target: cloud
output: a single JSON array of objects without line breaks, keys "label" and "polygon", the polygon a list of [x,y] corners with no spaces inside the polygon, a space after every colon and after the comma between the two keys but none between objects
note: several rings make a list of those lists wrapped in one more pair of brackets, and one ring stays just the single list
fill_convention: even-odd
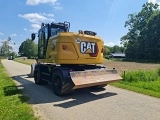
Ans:
[{"label": "cloud", "polygon": [[148,0],[149,4],[151,1],[154,5],[156,3],[160,5],[160,0]]},{"label": "cloud", "polygon": [[30,13],[28,14],[23,14],[25,15],[19,14],[18,16],[25,19],[29,20],[29,22],[34,23],[40,23],[46,20],[47,20],[47,18],[40,14],[36,13]]},{"label": "cloud", "polygon": [[4,35],[1,31],[0,34],[0,35]]},{"label": "cloud", "polygon": [[30,32],[36,32],[42,27],[38,24],[33,24],[30,26],[34,29],[30,30]]},{"label": "cloud", "polygon": [[54,17],[54,15],[52,14],[41,13],[45,16],[52,17]]},{"label": "cloud", "polygon": [[54,9],[57,10],[62,10],[64,8],[61,7],[59,2],[56,2],[53,6]]},{"label": "cloud", "polygon": [[109,43],[104,44],[107,46],[113,47],[115,44],[113,42],[109,42]]},{"label": "cloud", "polygon": [[59,10],[64,9],[60,6],[54,6],[54,8],[55,10]]},{"label": "cloud", "polygon": [[[22,14],[24,15],[20,14],[18,16],[27,20],[31,23],[31,27],[34,29],[30,30],[29,31],[34,32],[39,30],[41,23],[54,22],[55,20],[54,19],[54,15],[53,14],[39,13],[30,13],[26,14]],[[27,30],[28,29],[24,28],[25,31],[27,31]]]},{"label": "cloud", "polygon": [[29,13],[27,14],[23,14],[25,15],[19,14],[18,16],[22,18],[27,19],[29,22],[34,23],[41,24],[42,22],[51,21],[56,21],[53,19],[54,15],[53,14],[39,13]]},{"label": "cloud", "polygon": [[12,34],[9,36],[14,37],[18,36],[16,35],[18,34]]},{"label": "cloud", "polygon": [[60,3],[56,1],[59,1],[57,0],[27,0],[26,3],[28,5],[32,5],[33,6],[41,4],[48,4],[52,6],[54,6],[52,7],[56,10],[59,10],[63,9],[60,5]]},{"label": "cloud", "polygon": [[27,0],[26,3],[28,5],[32,5],[45,4],[51,4],[55,5],[57,1],[58,0]]},{"label": "cloud", "polygon": [[14,47],[19,46],[15,44],[17,43],[12,43],[14,44],[9,44],[10,47],[11,45],[14,50]]},{"label": "cloud", "polygon": [[26,27],[25,29],[24,27],[24,31],[27,31]]}]

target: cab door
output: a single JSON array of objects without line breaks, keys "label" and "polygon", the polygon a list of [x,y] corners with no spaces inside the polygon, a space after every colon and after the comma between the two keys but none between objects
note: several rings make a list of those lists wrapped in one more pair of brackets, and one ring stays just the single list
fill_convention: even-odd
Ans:
[{"label": "cab door", "polygon": [[39,36],[38,41],[38,58],[43,59],[47,58],[46,57],[46,53],[48,41],[48,26],[47,26],[43,27],[43,28],[39,30],[38,35]]}]

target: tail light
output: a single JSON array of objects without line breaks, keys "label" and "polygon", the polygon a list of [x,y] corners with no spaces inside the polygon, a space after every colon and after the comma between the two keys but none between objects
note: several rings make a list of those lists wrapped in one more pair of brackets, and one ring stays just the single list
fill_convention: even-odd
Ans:
[{"label": "tail light", "polygon": [[65,50],[66,50],[66,46],[64,45],[62,45],[62,49]]},{"label": "tail light", "polygon": [[89,55],[92,57],[97,57],[99,51],[98,46],[96,43],[95,48],[95,53],[90,53]]}]

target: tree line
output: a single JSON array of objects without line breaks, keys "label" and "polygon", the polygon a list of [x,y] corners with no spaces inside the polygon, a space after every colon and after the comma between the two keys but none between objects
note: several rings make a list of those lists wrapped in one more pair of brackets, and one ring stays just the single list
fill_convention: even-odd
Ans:
[{"label": "tree line", "polygon": [[37,56],[38,54],[38,44],[33,41],[30,39],[26,39],[26,40],[22,42],[19,48],[19,52],[17,53],[21,56],[24,56],[28,58],[33,58]]},{"label": "tree line", "polygon": [[125,48],[126,48],[125,53],[127,58],[142,59],[146,59],[155,60],[160,59],[160,13],[159,6],[158,4],[148,3],[148,2],[142,6],[142,10],[140,12],[128,15],[128,19],[125,23],[125,27],[128,28],[128,33],[122,37],[121,36],[121,41]]},{"label": "tree line", "polygon": [[[30,39],[26,39],[26,40],[22,42],[19,48],[19,52],[17,53],[21,56],[24,56],[28,58],[35,58],[33,57],[37,56],[38,52],[38,44],[33,41]],[[14,58],[18,55],[13,51],[13,49],[12,45],[9,44],[11,40],[9,39],[8,39],[4,41],[3,41],[1,46],[0,44],[0,56],[6,56],[4,57],[13,56]],[[14,44],[15,46],[15,43]]]}]

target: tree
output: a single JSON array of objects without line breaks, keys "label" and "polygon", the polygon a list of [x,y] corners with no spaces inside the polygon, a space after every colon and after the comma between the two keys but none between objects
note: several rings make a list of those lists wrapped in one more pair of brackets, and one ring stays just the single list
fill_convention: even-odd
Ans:
[{"label": "tree", "polygon": [[38,51],[38,45],[31,40],[30,39],[26,39],[26,41],[22,42],[19,48],[19,53],[20,55],[25,56],[29,58],[35,57],[37,55]]},{"label": "tree", "polygon": [[0,54],[4,56],[9,56],[10,53],[13,49],[11,45],[9,45],[10,39],[8,39],[2,42],[2,46],[0,48]]},{"label": "tree", "polygon": [[24,53],[24,47],[25,41],[23,41],[20,46],[19,48],[19,52],[18,52],[21,56],[25,56]]},{"label": "tree", "polygon": [[[142,10],[139,13],[129,14],[128,18],[129,20],[125,22],[125,27],[127,27],[129,31],[127,34],[122,37],[121,36],[121,41],[126,47],[126,56],[130,58],[151,59],[156,59],[152,57],[154,52],[159,52],[154,50],[156,49],[154,47],[156,42],[155,42],[158,37],[156,33],[156,36],[155,36],[150,33],[151,32],[149,27],[149,23],[156,27],[152,28],[154,29],[154,32],[158,33],[158,27],[157,23],[156,23],[152,21],[157,21],[158,23],[158,18],[154,17],[159,15],[158,13],[160,12],[158,8],[158,4],[148,3],[147,3],[142,6]],[[151,28],[151,25],[150,26]],[[149,33],[151,34],[148,34]],[[152,43],[154,44],[151,44]]]},{"label": "tree", "polygon": [[149,40],[147,42],[145,47],[148,48],[145,52],[147,53],[146,56],[147,54],[147,58],[152,59],[160,59],[160,12],[155,12],[150,18],[147,22],[147,28],[146,33],[147,31],[147,37]]},{"label": "tree", "polygon": [[105,44],[104,49],[103,56],[106,57],[108,56],[106,55],[110,55],[110,50]]},{"label": "tree", "polygon": [[125,49],[124,47],[116,45],[112,46],[114,47],[104,46],[109,49],[109,54],[113,53],[120,52],[124,53]]}]

